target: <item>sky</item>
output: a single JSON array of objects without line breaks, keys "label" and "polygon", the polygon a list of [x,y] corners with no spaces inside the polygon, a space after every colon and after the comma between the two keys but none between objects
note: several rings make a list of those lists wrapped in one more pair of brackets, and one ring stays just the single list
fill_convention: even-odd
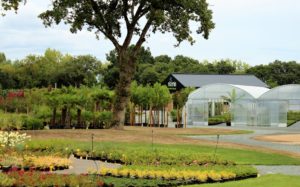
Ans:
[{"label": "sky", "polygon": [[[300,62],[300,0],[208,0],[210,7],[213,11],[213,20],[216,25],[215,29],[212,31],[208,40],[203,39],[201,35],[195,35],[196,42],[193,46],[184,41],[178,48],[173,46],[177,43],[171,34],[152,34],[144,45],[145,47],[149,47],[153,56],[165,54],[173,57],[177,55],[185,55],[199,60],[200,61],[207,60],[211,61],[223,59],[230,59],[243,61],[253,66],[260,64],[267,64],[276,60]],[[17,14],[9,11],[5,17],[0,17],[0,52],[4,52],[7,58],[12,60],[21,59],[30,54],[42,55],[47,48],[55,49],[73,55],[81,55],[90,54],[105,62],[106,60],[106,55],[113,47],[109,40],[103,38],[97,39],[93,33],[83,30],[74,35],[69,32],[68,26],[62,25],[45,28],[41,20],[36,16],[48,8],[50,1],[30,0],[25,6],[21,6]]]}]

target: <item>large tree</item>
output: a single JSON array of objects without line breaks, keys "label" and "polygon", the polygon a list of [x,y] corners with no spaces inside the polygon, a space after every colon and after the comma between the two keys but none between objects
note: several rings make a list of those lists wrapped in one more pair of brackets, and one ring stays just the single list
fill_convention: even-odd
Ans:
[{"label": "large tree", "polygon": [[[90,31],[94,31],[97,36],[101,33],[112,42],[118,54],[119,72],[119,81],[116,90],[116,100],[114,106],[114,123],[116,127],[123,128],[125,106],[128,101],[130,94],[130,84],[135,71],[136,55],[149,34],[159,31],[163,33],[168,32],[172,33],[178,42],[177,45],[186,40],[193,44],[194,42],[190,25],[193,21],[200,25],[196,30],[196,34],[203,34],[203,37],[207,39],[211,30],[215,27],[212,21],[212,12],[208,7],[206,0],[53,0],[51,8],[40,15],[47,27],[54,23],[58,24],[62,21],[70,26],[70,31],[74,33],[85,28]],[[133,48],[128,47],[133,44]]]}]

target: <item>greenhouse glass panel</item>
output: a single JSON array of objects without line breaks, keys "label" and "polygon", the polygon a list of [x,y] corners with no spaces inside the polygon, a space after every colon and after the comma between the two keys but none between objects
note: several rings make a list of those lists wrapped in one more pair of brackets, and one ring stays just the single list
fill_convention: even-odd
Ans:
[{"label": "greenhouse glass panel", "polygon": [[256,110],[255,111],[256,103],[256,98],[264,93],[270,89],[262,87],[244,86],[240,85],[222,84],[210,84],[202,87],[196,90],[189,95],[188,100],[186,105],[187,117],[187,125],[190,126],[208,125],[209,117],[215,118],[212,121],[221,123],[226,121],[224,116],[230,111],[229,115],[232,119],[232,125],[257,125]]},{"label": "greenhouse glass panel", "polygon": [[208,124],[208,101],[206,100],[190,100],[190,102],[186,104],[187,118],[187,125],[194,126],[207,126]]},{"label": "greenhouse glass panel", "polygon": [[[297,116],[300,116],[300,85],[293,84],[289,85],[285,85],[274,88],[262,95],[259,99],[259,105],[257,110],[259,111],[258,119],[259,125],[268,126],[273,126],[286,127],[289,121],[297,122]],[[289,112],[293,112],[293,115],[288,115]],[[288,116],[292,117],[292,119],[288,119]]]}]

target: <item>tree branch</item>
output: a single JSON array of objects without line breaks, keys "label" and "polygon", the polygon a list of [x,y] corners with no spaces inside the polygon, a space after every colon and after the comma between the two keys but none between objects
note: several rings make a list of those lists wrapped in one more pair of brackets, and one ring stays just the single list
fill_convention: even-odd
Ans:
[{"label": "tree branch", "polygon": [[[142,8],[146,5],[145,4],[144,2],[139,5],[135,14],[134,15],[133,11],[133,4],[131,10],[131,14],[133,14],[132,17],[132,22],[128,25],[127,26],[127,34],[125,39],[123,43],[123,47],[127,48],[129,46],[132,39],[135,26],[140,18],[146,14],[148,10],[148,8],[147,11],[145,11],[147,9],[144,9]],[[125,1],[127,0],[122,0]],[[128,8],[127,11],[129,8],[128,6]],[[143,9],[144,11],[142,11]]]},{"label": "tree branch", "polygon": [[134,50],[135,52],[140,49],[141,45],[145,42],[145,38],[147,33],[149,29],[152,24],[153,19],[150,17],[147,21],[138,40],[136,43],[135,48],[134,46]]},{"label": "tree branch", "polygon": [[127,15],[128,7],[128,1],[126,0],[122,0],[124,5],[124,8],[122,13],[124,17],[126,23],[127,29],[130,25],[130,23]]},{"label": "tree branch", "polygon": [[111,40],[111,41],[117,50],[120,50],[120,45],[116,38],[113,36],[111,28],[109,27],[105,20],[104,16],[101,12],[100,10],[99,12],[100,7],[98,5],[94,0],[90,0],[90,1],[92,5],[92,7],[94,11],[100,18],[103,23],[104,27],[104,29],[101,28],[101,27],[94,23],[90,22],[88,23],[92,25],[93,25],[101,32],[110,40]]}]

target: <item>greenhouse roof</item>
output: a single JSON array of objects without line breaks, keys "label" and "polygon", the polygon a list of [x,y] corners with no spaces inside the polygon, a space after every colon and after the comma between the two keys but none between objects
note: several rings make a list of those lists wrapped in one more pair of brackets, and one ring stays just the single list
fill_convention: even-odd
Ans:
[{"label": "greenhouse roof", "polygon": [[300,84],[290,84],[288,85],[284,85],[276,87],[267,92],[260,97],[260,99],[267,100],[300,100]]},{"label": "greenhouse roof", "polygon": [[250,86],[239,85],[229,84],[218,83],[216,84],[212,84],[206,85],[194,91],[189,95],[189,99],[217,99],[230,96],[231,95],[233,91],[235,91],[236,97],[243,99],[254,99],[258,98],[265,93],[269,91],[269,89],[264,87]]},{"label": "greenhouse roof", "polygon": [[241,89],[245,91],[251,95],[255,98],[259,98],[262,95],[270,90],[270,89],[263,87],[252,86],[236,85],[231,85],[233,86]]}]

